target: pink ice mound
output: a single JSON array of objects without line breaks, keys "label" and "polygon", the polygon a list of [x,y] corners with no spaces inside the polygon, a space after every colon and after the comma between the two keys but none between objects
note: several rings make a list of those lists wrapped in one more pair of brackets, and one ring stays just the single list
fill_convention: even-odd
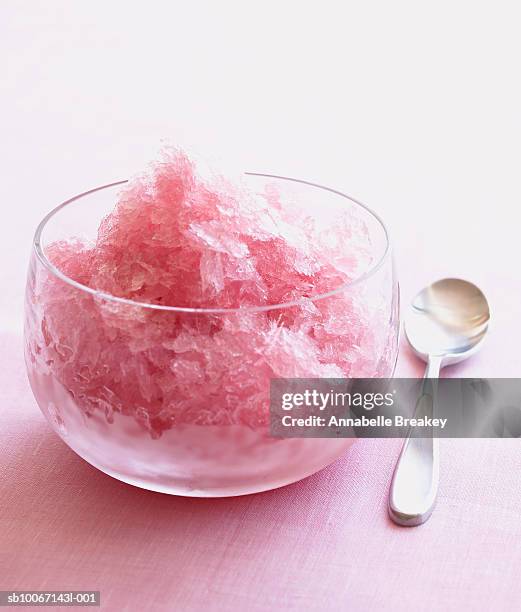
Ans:
[{"label": "pink ice mound", "polygon": [[[366,227],[345,205],[327,217],[321,210],[319,191],[314,209],[300,206],[298,197],[285,199],[275,184],[249,190],[247,181],[231,182],[220,176],[204,173],[182,151],[167,149],[146,173],[131,180],[120,193],[113,211],[102,220],[95,241],[73,238],[48,245],[46,255],[61,272],[85,286],[101,292],[98,296],[77,289],[49,273],[34,285],[34,300],[40,305],[42,342],[33,347],[35,357],[63,386],[86,415],[102,410],[110,424],[115,412],[135,418],[155,439],[165,430],[184,423],[204,425],[242,424],[255,428],[266,427],[269,420],[269,380],[278,377],[374,376],[383,350],[382,329],[375,329],[373,314],[355,290],[336,291],[371,266],[371,245]],[[132,301],[122,302],[105,299],[104,294]]]}]

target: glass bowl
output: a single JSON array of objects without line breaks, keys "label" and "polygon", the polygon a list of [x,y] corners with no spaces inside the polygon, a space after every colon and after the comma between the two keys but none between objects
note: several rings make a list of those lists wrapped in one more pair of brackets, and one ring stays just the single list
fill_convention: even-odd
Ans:
[{"label": "glass bowl", "polygon": [[[399,323],[399,295],[387,230],[378,216],[364,205],[337,191],[305,181],[276,176],[247,173],[245,179],[255,191],[274,186],[328,221],[328,214],[347,206],[354,228],[370,237],[370,254],[354,279],[328,293],[286,303],[234,309],[180,307],[136,302],[97,291],[67,276],[49,260],[49,250],[56,241],[93,240],[101,221],[112,210],[124,180],[87,191],[59,205],[42,220],[35,234],[27,280],[25,314],[25,359],[31,387],[41,410],[57,434],[81,457],[102,471],[122,481],[151,490],[180,495],[205,497],[247,494],[279,487],[306,477],[332,463],[351,445],[353,439],[279,439],[269,435],[269,383],[272,378],[317,377],[317,366],[304,360],[295,343],[282,344],[299,317],[308,316],[310,341],[319,335],[342,349],[341,373],[347,377],[392,377],[396,361]],[[271,324],[273,339],[257,347],[255,330]],[[337,313],[335,320],[325,321],[321,314],[326,306]],[[207,351],[194,356],[193,337]],[[356,240],[356,236],[345,246],[346,258]],[[322,345],[323,360],[327,362],[328,341]]]}]

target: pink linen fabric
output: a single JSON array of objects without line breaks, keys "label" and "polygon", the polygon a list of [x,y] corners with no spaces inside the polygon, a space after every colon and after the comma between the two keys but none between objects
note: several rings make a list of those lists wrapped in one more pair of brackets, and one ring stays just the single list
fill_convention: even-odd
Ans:
[{"label": "pink linen fabric", "polygon": [[[2,417],[0,456],[0,589],[101,590],[102,610],[224,610],[459,610],[510,610],[521,605],[521,454],[518,440],[442,440],[440,497],[432,520],[418,528],[406,529],[393,526],[386,514],[386,495],[400,440],[361,440],[338,462],[306,480],[275,491],[240,498],[206,500],[171,497],[134,488],[106,476],[81,460],[53,433],[38,410],[26,380],[20,335],[1,335],[0,379]],[[398,372],[416,374],[420,366],[403,350]],[[480,369],[478,357],[472,371]]]}]

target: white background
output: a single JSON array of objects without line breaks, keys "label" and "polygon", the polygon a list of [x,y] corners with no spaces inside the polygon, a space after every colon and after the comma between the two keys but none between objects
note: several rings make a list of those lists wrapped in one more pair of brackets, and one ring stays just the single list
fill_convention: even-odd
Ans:
[{"label": "white background", "polygon": [[517,317],[521,305],[520,240],[519,236],[521,109],[519,15],[517,2],[370,2],[247,2],[0,1],[1,168],[0,197],[2,212],[0,326],[20,329],[24,279],[32,232],[42,215],[59,202],[88,188],[129,176],[155,155],[163,137],[190,147],[209,157],[224,157],[241,168],[305,178],[339,188],[369,204],[385,218],[392,232],[405,301],[422,285],[441,276],[465,276],[481,285],[500,309],[503,340],[521,341]]}]

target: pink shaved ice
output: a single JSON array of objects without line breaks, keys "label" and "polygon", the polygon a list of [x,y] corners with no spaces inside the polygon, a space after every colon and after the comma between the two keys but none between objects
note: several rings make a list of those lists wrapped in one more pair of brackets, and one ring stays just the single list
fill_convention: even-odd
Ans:
[{"label": "pink shaved ice", "polygon": [[[157,309],[113,301],[80,290],[49,273],[33,279],[29,294],[38,313],[36,330],[30,336],[30,354],[39,371],[53,375],[85,415],[102,414],[110,425],[116,413],[131,417],[155,439],[176,425],[243,425],[253,429],[266,429],[269,422],[269,381],[276,377],[309,377],[381,376],[390,375],[390,328],[385,313],[361,298],[363,290],[359,285],[318,300],[313,298],[337,290],[373,265],[369,231],[347,206],[338,210],[334,221],[322,221],[319,202],[314,215],[271,185],[258,194],[242,183],[206,175],[182,152],[168,148],[148,172],[131,180],[120,193],[113,211],[102,220],[94,242],[75,238],[50,244],[44,252],[53,265],[71,279],[101,293],[145,304],[192,309],[238,309],[226,312],[196,312]],[[290,302],[293,306],[261,309]]]}]

